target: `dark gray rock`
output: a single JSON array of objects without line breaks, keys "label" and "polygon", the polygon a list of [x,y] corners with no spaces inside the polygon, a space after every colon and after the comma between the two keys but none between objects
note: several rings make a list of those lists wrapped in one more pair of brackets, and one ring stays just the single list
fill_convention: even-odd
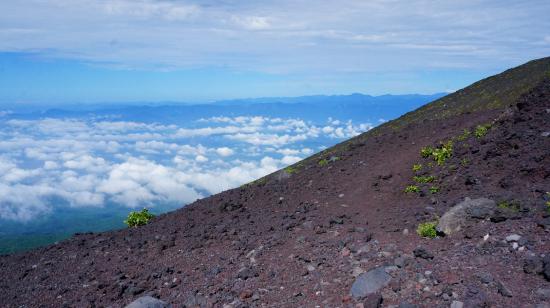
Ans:
[{"label": "dark gray rock", "polygon": [[550,282],[550,255],[547,255],[547,256],[543,258],[543,269],[542,273],[548,282],[549,280]]},{"label": "dark gray rock", "polygon": [[539,298],[543,300],[547,300],[550,299],[550,289],[548,288],[540,288],[538,289],[537,289],[536,293]]},{"label": "dark gray rock", "polygon": [[417,247],[419,248],[414,249],[413,253],[415,257],[425,259],[433,259],[434,257],[434,255],[430,252],[426,250],[426,249],[422,247]]},{"label": "dark gray rock", "polygon": [[382,307],[383,298],[382,297],[379,293],[369,294],[362,302],[363,302],[363,307],[366,308],[378,308]]},{"label": "dark gray rock", "polygon": [[398,308],[418,308],[418,306],[416,305],[405,302],[403,302],[399,304]]},{"label": "dark gray rock", "polygon": [[501,282],[499,280],[496,284],[499,295],[500,294],[503,296],[507,297],[511,297],[513,296],[512,292]]},{"label": "dark gray rock", "polygon": [[369,271],[365,273],[360,274],[356,279],[351,288],[351,295],[356,299],[362,299],[368,296],[377,292],[389,284],[391,280],[391,276],[386,272],[384,267],[379,267]]},{"label": "dark gray rock", "polygon": [[487,284],[489,284],[493,282],[494,280],[493,276],[489,273],[485,272],[481,272],[476,275],[482,283]]},{"label": "dark gray rock", "polygon": [[547,230],[550,229],[550,217],[549,217],[541,219],[537,222],[538,226],[543,228]]},{"label": "dark gray rock", "polygon": [[444,214],[439,221],[437,228],[438,231],[448,235],[461,230],[472,220],[478,218],[485,218],[493,214],[496,208],[496,203],[492,200],[485,198],[471,199],[467,197],[464,201],[454,206],[446,212]]},{"label": "dark gray rock", "polygon": [[208,301],[207,303],[207,299],[203,296],[199,294],[195,294],[190,296],[189,296],[184,303],[183,307],[186,308],[207,307]]},{"label": "dark gray rock", "polygon": [[240,269],[237,274],[237,278],[239,278],[243,280],[246,280],[250,278],[257,277],[258,275],[257,271],[254,268],[250,267],[244,267]]},{"label": "dark gray rock", "polygon": [[525,273],[532,274],[539,274],[543,272],[543,264],[542,259],[537,256],[533,256],[525,259],[523,265],[523,269]]},{"label": "dark gray rock", "polygon": [[171,308],[172,306],[161,300],[154,298],[150,296],[144,296],[137,299],[125,307],[128,308]]}]

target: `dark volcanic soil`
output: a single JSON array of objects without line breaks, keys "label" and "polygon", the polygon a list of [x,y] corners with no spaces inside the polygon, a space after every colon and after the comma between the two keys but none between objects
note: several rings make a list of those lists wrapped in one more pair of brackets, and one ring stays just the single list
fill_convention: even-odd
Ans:
[{"label": "dark volcanic soil", "polygon": [[[360,136],[320,156],[251,184],[198,201],[178,211],[160,216],[147,226],[98,234],[81,234],[58,244],[26,253],[0,257],[0,305],[7,307],[120,307],[147,293],[179,307],[209,306],[220,307],[373,307],[382,299],[382,306],[413,304],[419,307],[449,307],[453,301],[463,301],[466,307],[533,307],[550,299],[550,284],[543,275],[524,268],[525,261],[543,265],[539,257],[550,253],[545,204],[550,186],[550,116],[550,82],[546,80],[506,110],[472,112],[442,120],[426,121],[395,131],[388,126],[372,134]],[[448,236],[429,239],[418,236],[415,231],[419,223],[436,219],[466,197],[486,197],[500,203],[499,212],[487,219],[479,219],[463,230]],[[358,274],[383,265],[391,275],[391,282],[376,295],[360,300],[350,297],[350,289]],[[421,148],[454,139],[453,156],[442,166],[427,167],[432,161],[419,155]],[[421,193],[404,193],[404,187],[414,183],[412,167],[416,162],[427,166],[417,174],[434,175],[439,192],[431,194],[424,185]],[[486,136],[457,138],[464,130],[492,122]],[[511,233],[522,237],[516,244],[504,240]],[[421,245],[432,259],[416,250]]]}]

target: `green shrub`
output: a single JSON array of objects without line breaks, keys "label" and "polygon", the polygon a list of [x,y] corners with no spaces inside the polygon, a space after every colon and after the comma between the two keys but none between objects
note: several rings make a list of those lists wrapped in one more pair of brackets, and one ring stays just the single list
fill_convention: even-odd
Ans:
[{"label": "green shrub", "polygon": [[[547,211],[550,212],[550,200],[547,200],[545,204],[547,208]],[[546,192],[546,194],[550,199],[550,192]]]},{"label": "green shrub", "polygon": [[501,201],[497,203],[498,208],[509,211],[515,212],[519,212],[520,208],[520,204],[519,201],[511,200],[513,201]]},{"label": "green shrub", "polygon": [[448,141],[440,146],[440,147],[433,149],[432,154],[433,159],[437,162],[438,165],[443,165],[447,159],[451,157],[452,156],[453,148],[453,143],[452,141]]},{"label": "green shrub", "polygon": [[461,165],[463,166],[467,166],[469,164],[469,160],[467,158],[463,158],[461,161]]},{"label": "green shrub", "polygon": [[427,158],[431,156],[433,152],[434,149],[433,148],[428,146],[429,147],[424,147],[422,148],[420,153],[423,158]]},{"label": "green shrub", "polygon": [[463,141],[469,138],[471,134],[471,131],[468,129],[464,129],[462,134],[457,137],[459,138],[456,138],[460,141]]},{"label": "green shrub", "polygon": [[405,189],[404,191],[407,193],[416,193],[420,192],[420,188],[418,186],[414,185],[408,185]]},{"label": "green shrub", "polygon": [[417,229],[417,234],[423,237],[434,238],[437,236],[437,232],[436,227],[438,222],[437,221],[433,221],[431,222],[426,222],[419,224],[418,228]]},{"label": "green shrub", "polygon": [[329,164],[328,160],[324,159],[323,159],[319,161],[318,164],[319,166],[323,167],[328,165]]},{"label": "green shrub", "polygon": [[294,174],[298,172],[298,169],[297,168],[292,166],[289,166],[284,169],[288,174]]},{"label": "green shrub", "polygon": [[416,172],[421,170],[423,166],[421,165],[423,164],[414,164],[412,168],[413,171]]},{"label": "green shrub", "polygon": [[154,217],[154,215],[150,213],[149,213],[148,209],[144,208],[142,211],[138,212],[134,211],[130,212],[127,218],[124,222],[126,224],[130,227],[136,227],[140,226],[145,225],[149,222],[150,219]]},{"label": "green shrub", "polygon": [[439,192],[440,188],[436,186],[431,186],[429,189],[430,193],[434,194]]},{"label": "green shrub", "polygon": [[434,181],[435,179],[435,177],[430,175],[431,176],[414,176],[413,179],[415,182],[420,183],[430,183]]},{"label": "green shrub", "polygon": [[480,138],[484,137],[487,133],[491,126],[490,124],[486,124],[484,125],[478,125],[475,129],[474,133],[475,137],[479,139]]}]

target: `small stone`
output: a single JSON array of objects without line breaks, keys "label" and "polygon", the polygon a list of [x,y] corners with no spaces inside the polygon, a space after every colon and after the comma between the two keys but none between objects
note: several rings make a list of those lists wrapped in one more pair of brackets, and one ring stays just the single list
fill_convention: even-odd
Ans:
[{"label": "small stone", "polygon": [[525,259],[523,265],[523,269],[525,273],[531,274],[535,274],[542,273],[543,269],[543,264],[542,259],[536,256],[532,256]]},{"label": "small stone", "polygon": [[368,295],[363,301],[363,307],[366,308],[377,308],[382,307],[383,298],[382,297],[379,293],[375,293],[375,294]]},{"label": "small stone", "polygon": [[351,294],[353,298],[357,299],[361,299],[366,297],[377,292],[389,284],[391,280],[391,276],[385,271],[384,267],[378,267],[360,275],[356,279],[352,285],[351,290]]},{"label": "small stone", "polygon": [[483,272],[479,273],[478,272],[477,276],[481,282],[485,284],[489,284],[493,282],[494,280],[493,276],[489,273]]},{"label": "small stone", "polygon": [[497,287],[499,294],[500,294],[506,297],[511,297],[513,296],[511,292],[501,281],[497,282]]},{"label": "small stone", "polygon": [[144,296],[137,299],[125,307],[126,308],[168,308],[172,307],[172,306],[161,300],[154,298],[150,296]]},{"label": "small stone", "polygon": [[347,248],[343,248],[341,252],[341,255],[344,257],[348,257],[350,254],[351,253],[349,249]]},{"label": "small stone", "polygon": [[507,235],[506,240],[508,242],[518,242],[521,238],[521,236],[517,234],[512,234],[508,236]]},{"label": "small stone", "polygon": [[519,243],[514,242],[512,245],[512,247],[515,251],[517,249],[519,245],[517,244]]},{"label": "small stone", "polygon": [[454,300],[451,304],[450,307],[451,308],[462,308],[464,307],[464,303],[463,302]]},{"label": "small stone", "polygon": [[434,257],[434,255],[422,247],[417,247],[419,248],[414,249],[413,253],[415,257],[425,259],[433,259]]},{"label": "small stone", "polygon": [[550,289],[546,288],[540,288],[538,289],[537,289],[536,293],[539,298],[543,300],[547,300],[550,299]]},{"label": "small stone", "polygon": [[306,268],[308,272],[311,272],[315,270],[315,267],[312,265],[307,265]]},{"label": "small stone", "polygon": [[409,235],[409,230],[406,228],[405,228],[402,233],[404,233],[402,234],[406,236]]}]

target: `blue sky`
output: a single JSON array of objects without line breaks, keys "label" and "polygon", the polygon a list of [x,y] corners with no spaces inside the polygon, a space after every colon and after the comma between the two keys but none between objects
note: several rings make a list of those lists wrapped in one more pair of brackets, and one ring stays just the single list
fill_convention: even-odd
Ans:
[{"label": "blue sky", "polygon": [[229,98],[321,94],[341,94],[359,92],[371,94],[430,93],[455,90],[479,79],[532,59],[550,55],[550,1],[405,1],[389,0],[355,1],[346,0],[334,1],[197,1],[117,0],[110,1],[30,0],[0,2],[0,104],[25,103],[41,103],[45,104],[144,101],[205,101]]}]

